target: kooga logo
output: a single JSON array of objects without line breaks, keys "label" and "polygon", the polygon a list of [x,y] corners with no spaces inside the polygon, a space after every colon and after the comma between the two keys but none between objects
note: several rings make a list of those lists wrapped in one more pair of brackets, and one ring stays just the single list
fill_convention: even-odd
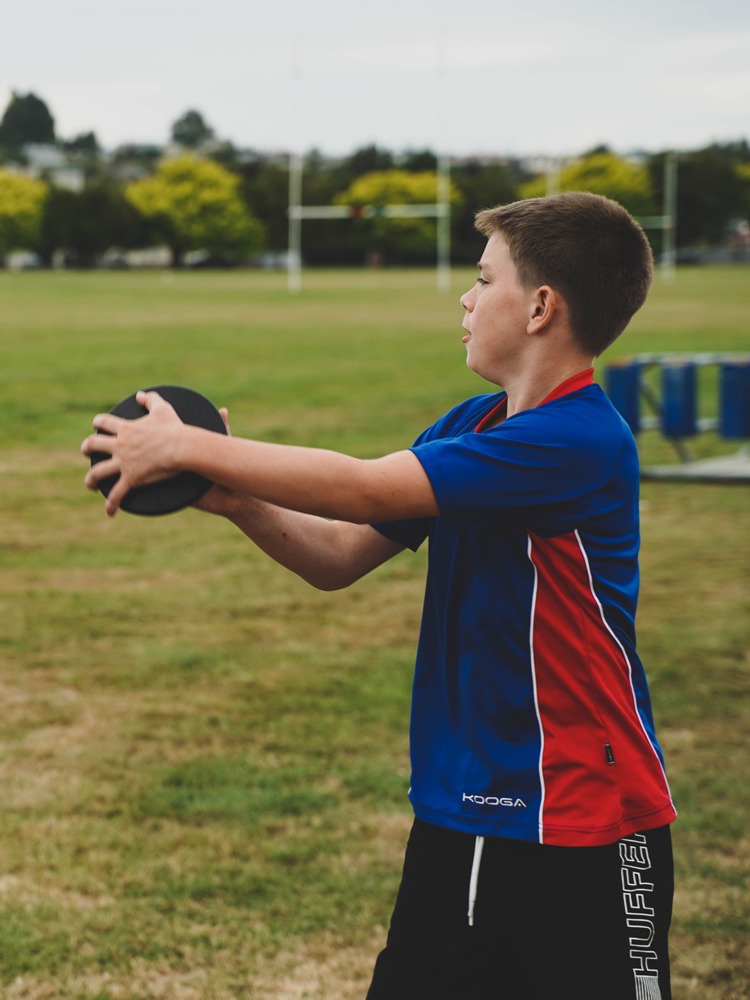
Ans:
[{"label": "kooga logo", "polygon": [[468,794],[464,792],[462,796],[462,802],[470,802],[474,804],[498,807],[526,808],[525,802],[519,798],[514,799],[509,797],[485,796],[474,794]]}]

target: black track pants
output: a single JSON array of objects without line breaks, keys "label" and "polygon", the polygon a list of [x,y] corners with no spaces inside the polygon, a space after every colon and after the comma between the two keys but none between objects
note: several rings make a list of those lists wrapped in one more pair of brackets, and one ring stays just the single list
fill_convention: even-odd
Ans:
[{"label": "black track pants", "polygon": [[611,845],[587,848],[556,847],[488,837],[483,844],[472,927],[467,919],[470,880],[477,839],[415,820],[407,847],[402,878],[385,949],[379,954],[367,1000],[551,1000],[568,995],[576,1000],[671,1000],[667,941],[673,898],[673,864],[669,826],[633,835]]}]

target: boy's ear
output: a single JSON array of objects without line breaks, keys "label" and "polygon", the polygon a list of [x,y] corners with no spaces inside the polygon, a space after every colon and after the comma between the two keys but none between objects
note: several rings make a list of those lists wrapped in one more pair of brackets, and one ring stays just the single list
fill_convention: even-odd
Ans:
[{"label": "boy's ear", "polygon": [[532,334],[540,332],[548,326],[561,307],[561,300],[553,288],[547,285],[542,285],[537,288],[533,294],[529,323],[527,327],[527,333]]}]

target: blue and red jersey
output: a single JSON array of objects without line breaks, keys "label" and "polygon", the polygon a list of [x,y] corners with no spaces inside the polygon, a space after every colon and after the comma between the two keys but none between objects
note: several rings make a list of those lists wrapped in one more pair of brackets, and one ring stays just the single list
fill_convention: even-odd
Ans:
[{"label": "blue and red jersey", "polygon": [[563,383],[542,404],[496,423],[507,401],[504,393],[473,397],[450,411],[419,437],[412,448],[430,480],[441,515],[375,525],[383,534],[414,550],[429,538],[429,565],[414,680],[411,727],[412,782],[410,796],[416,816],[426,821],[475,835],[507,837],[562,846],[596,846],[670,822],[675,816],[654,726],[645,672],[636,652],[635,619],[639,579],[638,457],[631,431],[594,381],[592,369]]}]

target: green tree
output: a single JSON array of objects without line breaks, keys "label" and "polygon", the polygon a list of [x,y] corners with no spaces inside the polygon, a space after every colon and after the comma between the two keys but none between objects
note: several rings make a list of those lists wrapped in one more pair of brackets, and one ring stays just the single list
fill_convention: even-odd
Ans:
[{"label": "green tree", "polygon": [[399,159],[399,168],[411,172],[423,172],[436,171],[438,164],[438,159],[435,153],[428,149],[422,150],[413,150],[406,153],[405,156]]},{"label": "green tree", "polygon": [[214,138],[214,131],[205,121],[201,113],[194,109],[190,109],[174,122],[171,129],[171,137],[173,141],[188,149],[195,149],[207,140]]},{"label": "green tree", "polygon": [[251,162],[237,167],[240,178],[240,192],[251,213],[263,224],[266,235],[267,248],[276,252],[284,252],[287,248],[288,240],[289,173],[288,166],[258,157]]},{"label": "green tree", "polygon": [[55,251],[64,251],[67,264],[79,267],[94,267],[104,252],[112,248],[126,249],[144,245],[149,242],[146,224],[134,206],[125,197],[121,189],[109,180],[101,178],[90,182],[79,192],[52,187],[45,203],[38,241],[36,248],[44,261],[50,265]]},{"label": "green tree", "polygon": [[47,185],[42,181],[30,178],[5,170],[0,170],[0,259],[4,259],[10,251],[21,249],[33,249],[39,237],[44,204],[48,191]]},{"label": "green tree", "polygon": [[[680,247],[719,243],[725,235],[728,223],[736,216],[742,216],[746,210],[745,187],[737,164],[717,147],[708,148],[678,155],[677,170],[676,244]],[[662,195],[664,179],[664,153],[651,158],[649,164],[653,185],[658,197]]]},{"label": "green tree", "polygon": [[205,250],[212,254],[239,258],[262,249],[264,238],[262,226],[250,213],[239,194],[239,179],[217,163],[188,154],[160,162],[155,175],[132,183],[125,188],[126,197],[146,219],[150,220],[162,239],[171,250],[173,266],[180,267],[186,253],[193,250]]},{"label": "green tree", "polygon": [[86,133],[82,133],[70,140],[64,141],[64,147],[67,152],[82,156],[88,159],[96,159],[101,152],[99,144],[95,134],[92,130]]},{"label": "green tree", "polygon": [[453,262],[473,265],[479,258],[486,240],[474,228],[474,216],[478,210],[512,202],[519,198],[519,186],[513,164],[485,163],[474,160],[451,167],[451,178],[462,195],[462,202],[452,214],[452,228],[451,249]]},{"label": "green tree", "polygon": [[[386,171],[394,167],[394,160],[391,152],[373,145],[369,145],[358,149],[338,164],[333,174],[338,191],[344,188],[362,176],[371,173]],[[315,160],[317,155],[313,152],[307,159],[306,169],[314,173],[316,168]]]},{"label": "green tree", "polygon": [[[372,218],[358,220],[364,236],[363,245],[369,253],[377,253],[384,261],[403,263],[425,263],[434,260],[436,240],[436,221],[431,218],[384,218],[376,216]],[[394,204],[435,204],[438,197],[438,178],[435,172],[414,173],[395,169],[366,174],[354,181],[346,191],[336,197],[335,203],[352,206],[354,210],[359,206],[372,206],[376,208]],[[460,205],[461,199],[460,191],[450,182],[449,199],[451,207]]]},{"label": "green tree", "polygon": [[734,168],[738,180],[741,193],[741,206],[740,217],[747,221],[750,221],[750,162],[742,162],[736,164]]},{"label": "green tree", "polygon": [[[334,219],[303,223],[302,252],[306,263],[312,265],[336,265],[347,266],[364,261],[363,228],[347,219]],[[332,164],[319,150],[313,150],[305,157],[302,191],[303,205],[331,205],[336,197],[358,174],[345,179],[349,175],[342,171],[343,166],[354,161],[361,163],[373,156],[389,158],[390,154],[370,146],[362,153],[363,161],[359,152],[343,164]]]},{"label": "green tree", "polygon": [[109,158],[109,172],[115,177],[132,179],[135,175],[144,177],[154,172],[163,154],[163,150],[160,146],[149,144],[125,144],[116,148]]},{"label": "green tree", "polygon": [[45,102],[32,93],[21,95],[14,93],[0,122],[0,145],[15,150],[29,143],[55,143],[54,120]]},{"label": "green tree", "polygon": [[[648,168],[623,158],[605,149],[600,148],[562,167],[559,177],[559,191],[586,191],[608,197],[618,202],[637,217],[655,215],[656,204]],[[547,193],[547,177],[539,176],[533,180],[521,185],[520,193],[523,198],[542,196]]]}]

